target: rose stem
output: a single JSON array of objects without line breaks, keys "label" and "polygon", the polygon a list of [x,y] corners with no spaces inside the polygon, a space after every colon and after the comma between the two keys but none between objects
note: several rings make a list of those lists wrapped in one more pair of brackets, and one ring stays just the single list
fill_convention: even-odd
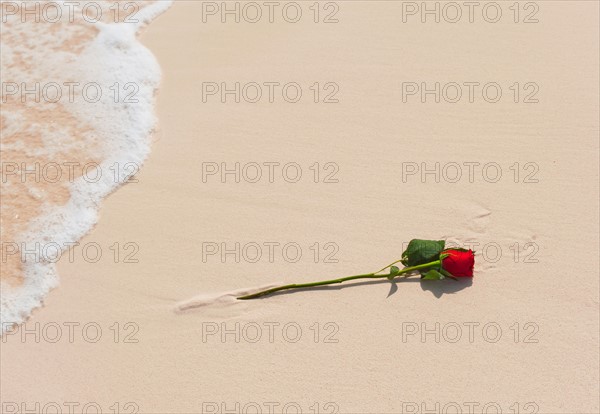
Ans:
[{"label": "rose stem", "polygon": [[[378,273],[392,266],[392,264],[376,272],[372,273],[350,276],[329,280],[300,284],[293,284],[285,285],[265,290],[260,292],[239,297],[236,299],[241,300],[253,299],[279,291],[290,289],[306,288],[326,285],[340,283],[351,280],[362,279],[368,279],[383,278],[391,276],[391,274],[378,275]],[[426,268],[438,266],[442,263],[438,259],[437,261],[401,269],[398,274],[394,275],[395,276]]]}]

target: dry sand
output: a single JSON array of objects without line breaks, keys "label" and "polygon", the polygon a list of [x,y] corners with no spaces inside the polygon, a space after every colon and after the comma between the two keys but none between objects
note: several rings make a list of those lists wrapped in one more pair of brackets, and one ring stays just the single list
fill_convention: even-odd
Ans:
[{"label": "dry sand", "polygon": [[[49,404],[96,403],[107,413],[118,402],[120,412],[161,413],[242,412],[255,404],[264,412],[300,409],[304,412],[415,412],[459,406],[463,411],[501,408],[503,412],[590,413],[599,412],[598,143],[598,2],[539,1],[538,24],[513,23],[508,3],[501,3],[505,17],[497,24],[486,23],[478,12],[473,23],[421,23],[417,14],[402,23],[402,2],[339,1],[338,24],[313,23],[308,3],[301,2],[304,14],[300,23],[289,24],[276,13],[274,23],[221,23],[214,15],[202,24],[202,2],[178,2],[147,29],[142,38],[161,64],[164,78],[158,97],[159,126],[150,156],[134,182],[105,199],[99,224],[80,244],[99,243],[104,255],[96,264],[82,259],[81,250],[59,262],[60,285],[20,331],[3,339],[1,357],[1,397],[3,404]],[[474,283],[401,281],[394,287],[387,282],[300,292],[239,303],[225,292],[261,285],[310,281],[374,270],[400,257],[404,243],[415,237],[479,243]],[[202,102],[202,83],[296,82],[302,86],[303,100],[292,105],[276,94],[274,103],[222,102],[217,94]],[[503,94],[499,103],[486,102],[478,88],[472,104],[465,94],[459,103],[421,101],[419,95],[402,98],[403,83],[498,82]],[[239,164],[278,162],[273,184],[267,178],[251,184],[251,164],[240,182],[202,174],[213,163]],[[202,256],[203,243],[226,243],[230,249],[238,242],[245,253],[237,264],[233,255]],[[314,103],[311,84],[320,83],[322,102],[325,82],[338,84],[337,103]],[[440,162],[441,177],[402,174],[406,169],[424,163],[431,169]],[[281,165],[299,163],[303,177],[295,184],[282,179]],[[297,263],[283,256],[282,245],[295,242],[303,251]],[[503,175],[495,184],[493,167],[481,174],[485,163],[499,164]],[[471,183],[464,163],[479,162]],[[252,264],[254,242],[263,247],[261,259]],[[124,255],[137,246],[136,263],[125,263]],[[535,87],[536,83],[538,104],[522,102]],[[280,243],[271,261],[264,243]],[[55,344],[49,341],[58,325],[63,335]],[[462,178],[454,184],[455,164],[462,165]],[[521,92],[516,104],[511,86],[517,81]],[[322,182],[337,167],[336,182]],[[310,166],[319,162],[318,184]],[[114,261],[114,243],[119,243],[120,258]],[[69,339],[68,323],[73,323],[73,341]],[[93,342],[98,326],[103,336]]]}]

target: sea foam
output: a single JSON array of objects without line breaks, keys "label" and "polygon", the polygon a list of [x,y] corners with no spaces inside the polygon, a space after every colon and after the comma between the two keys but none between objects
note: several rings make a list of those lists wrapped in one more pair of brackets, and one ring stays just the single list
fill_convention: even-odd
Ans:
[{"label": "sea foam", "polygon": [[[58,246],[62,252],[82,237],[96,224],[101,200],[129,179],[136,170],[124,166],[140,166],[149,153],[151,136],[156,126],[154,111],[155,95],[162,74],[154,56],[137,39],[140,29],[171,6],[171,0],[135,2],[136,8],[114,1],[78,1],[75,10],[69,10],[64,2],[36,2],[49,13],[59,6],[64,18],[54,22],[15,10],[14,5],[22,3],[2,1],[1,56],[2,97],[0,105],[0,122],[2,165],[2,195],[0,228],[2,236],[2,269],[0,283],[0,320],[2,332],[24,321],[36,307],[40,307],[46,294],[59,283],[55,262],[45,251],[44,246]],[[88,3],[95,3],[87,11],[101,7],[104,16],[97,21],[87,18],[83,11]],[[94,166],[93,179],[84,173],[83,166]],[[60,171],[60,179],[56,179],[56,165]]]}]

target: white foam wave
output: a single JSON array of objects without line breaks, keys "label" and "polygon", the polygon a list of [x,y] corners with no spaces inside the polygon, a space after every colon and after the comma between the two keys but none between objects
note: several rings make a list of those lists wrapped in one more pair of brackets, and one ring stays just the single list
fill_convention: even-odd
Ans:
[{"label": "white foam wave", "polygon": [[[99,202],[127,180],[132,172],[124,168],[114,169],[114,164],[123,165],[130,163],[141,165],[150,151],[150,137],[155,127],[154,96],[161,77],[160,68],[151,52],[138,41],[136,36],[140,28],[171,6],[171,1],[160,0],[141,8],[136,16],[139,23],[94,23],[91,40],[82,35],[86,23],[73,24],[62,31],[49,30],[47,25],[2,25],[2,61],[3,81],[24,82],[38,81],[96,83],[107,89],[117,82],[121,85],[131,83],[139,87],[135,96],[137,103],[116,102],[113,95],[104,94],[98,102],[91,104],[82,100],[60,101],[59,106],[33,102],[22,105],[3,105],[4,126],[2,133],[3,158],[8,154],[22,152],[31,157],[41,156],[52,159],[59,154],[78,153],[86,159],[98,159],[100,180],[95,182],[79,177],[66,184],[71,197],[64,203],[56,204],[48,197],[53,189],[45,189],[39,193],[39,209],[42,213],[27,222],[25,228],[16,235],[18,245],[30,250],[37,245],[51,241],[61,246],[67,246],[83,237],[97,223]],[[22,283],[16,286],[2,281],[0,287],[0,322],[3,333],[11,325],[23,322],[42,302],[48,291],[58,285],[55,263],[37,258],[29,261],[24,256]],[[58,124],[53,128],[48,128],[48,121],[32,122],[27,111],[62,111],[76,126]],[[20,44],[11,40],[17,37],[15,32],[28,41]],[[27,142],[27,138],[40,138],[40,145]],[[9,192],[12,186],[3,184],[3,190]],[[82,47],[73,52],[73,42]],[[4,211],[5,216],[14,215],[12,211]],[[19,67],[19,60],[27,62]],[[9,225],[3,219],[3,227]]]}]

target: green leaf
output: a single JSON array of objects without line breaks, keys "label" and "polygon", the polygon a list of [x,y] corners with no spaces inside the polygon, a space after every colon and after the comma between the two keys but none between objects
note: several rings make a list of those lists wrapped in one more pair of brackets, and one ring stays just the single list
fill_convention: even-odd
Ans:
[{"label": "green leaf", "polygon": [[391,280],[400,273],[400,271],[399,267],[395,266],[391,266],[390,269],[390,274],[388,277],[389,280]]},{"label": "green leaf", "polygon": [[441,280],[445,278],[445,276],[436,270],[434,269],[430,269],[423,277],[422,275],[422,279],[427,280]]},{"label": "green leaf", "polygon": [[445,276],[454,280],[458,280],[458,278],[454,277],[454,276],[444,269],[440,269],[439,272]]},{"label": "green leaf", "polygon": [[468,252],[469,250],[470,249],[460,248],[456,248],[450,247],[447,249],[452,250],[454,250],[464,252]]},{"label": "green leaf", "polygon": [[428,240],[414,239],[409,242],[407,249],[402,253],[402,263],[406,266],[414,266],[427,263],[438,260],[441,252],[444,250],[445,242],[444,240]]}]

